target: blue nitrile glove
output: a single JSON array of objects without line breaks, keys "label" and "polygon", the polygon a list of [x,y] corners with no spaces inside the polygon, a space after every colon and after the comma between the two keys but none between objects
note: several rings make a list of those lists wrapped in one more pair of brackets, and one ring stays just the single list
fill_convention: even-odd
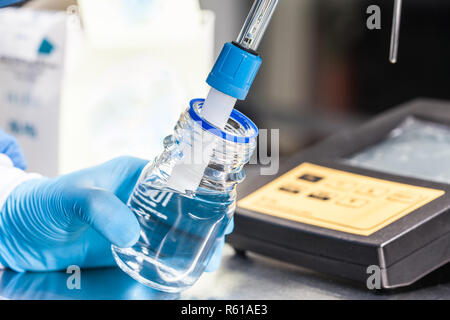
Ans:
[{"label": "blue nitrile glove", "polygon": [[[217,270],[220,266],[222,258],[222,255],[225,244],[225,236],[224,238],[218,239],[217,242],[215,252],[213,256],[212,256],[206,269],[206,272],[213,272]],[[228,226],[225,232],[225,235],[228,235],[232,233],[234,229],[234,218]]]},{"label": "blue nitrile glove", "polygon": [[[111,243],[120,247],[129,247],[135,244],[139,237],[140,229],[137,219],[125,204],[129,197],[147,161],[123,156],[101,165],[57,178],[30,180],[18,186],[8,198],[0,213],[0,263],[16,271],[45,271],[62,270],[71,265],[77,265],[83,268],[110,266],[115,265],[110,247]],[[218,241],[216,253],[211,262],[210,272],[219,265],[224,241]]]},{"label": "blue nitrile glove", "polygon": [[17,4],[24,1],[25,0],[0,0],[0,8],[2,7],[11,6],[9,5]]},{"label": "blue nitrile glove", "polygon": [[18,144],[15,138],[3,132],[0,127],[0,154],[4,154],[8,156],[11,160],[13,162],[14,166],[20,169],[25,170],[26,166],[26,162],[23,153]]}]

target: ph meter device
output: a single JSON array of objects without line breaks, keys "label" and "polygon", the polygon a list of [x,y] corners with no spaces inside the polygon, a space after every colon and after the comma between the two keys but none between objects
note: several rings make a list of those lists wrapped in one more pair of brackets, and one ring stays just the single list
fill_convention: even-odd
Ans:
[{"label": "ph meter device", "polygon": [[394,109],[357,128],[352,128],[335,135],[295,156],[286,162],[278,176],[262,176],[248,177],[239,190],[239,198],[235,219],[235,232],[226,239],[240,254],[250,251],[321,272],[365,283],[375,268],[380,271],[382,288],[387,289],[408,286],[450,261],[450,103],[424,99],[411,102]]}]

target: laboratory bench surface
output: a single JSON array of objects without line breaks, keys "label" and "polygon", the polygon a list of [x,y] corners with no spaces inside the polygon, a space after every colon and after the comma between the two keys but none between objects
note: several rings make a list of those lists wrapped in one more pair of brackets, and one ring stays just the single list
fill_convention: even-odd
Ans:
[{"label": "laboratory bench surface", "polygon": [[249,253],[245,257],[235,254],[233,249],[227,245],[225,249],[222,266],[217,272],[203,275],[199,281],[194,287],[179,295],[161,293],[141,285],[129,277],[117,268],[86,270],[81,270],[81,290],[69,290],[66,285],[69,275],[64,272],[42,273],[27,273],[21,274],[10,271],[0,271],[0,299],[126,299],[149,300],[186,299],[237,299],[269,299],[303,300],[322,299],[332,300],[349,299],[387,299],[391,300],[408,299],[450,299],[450,265],[445,266],[426,277],[411,287],[397,290],[376,292],[368,290],[361,284],[349,282],[345,280],[329,276],[254,254]]}]

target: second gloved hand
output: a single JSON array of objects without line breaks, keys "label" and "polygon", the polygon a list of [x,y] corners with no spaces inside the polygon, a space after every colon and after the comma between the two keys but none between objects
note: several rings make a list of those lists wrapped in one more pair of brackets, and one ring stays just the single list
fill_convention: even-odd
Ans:
[{"label": "second gloved hand", "polygon": [[[0,264],[17,271],[45,271],[62,270],[71,265],[77,265],[86,268],[111,266],[115,265],[110,248],[111,244],[121,247],[131,247],[139,239],[140,227],[136,217],[126,205],[128,199],[143,169],[147,162],[139,159],[124,157],[113,160],[102,165],[57,178],[30,180],[18,186],[9,197],[0,212]],[[224,240],[218,242],[215,256],[211,260],[209,271],[216,269],[220,262]]]},{"label": "second gloved hand", "polygon": [[23,153],[18,144],[15,138],[7,134],[0,128],[0,154],[3,154],[10,158],[14,165],[16,167],[23,170],[26,168],[26,162]]}]

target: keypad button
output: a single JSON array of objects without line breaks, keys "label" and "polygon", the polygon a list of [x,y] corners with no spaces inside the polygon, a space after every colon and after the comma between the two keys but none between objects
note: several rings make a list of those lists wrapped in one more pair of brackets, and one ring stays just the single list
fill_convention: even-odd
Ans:
[{"label": "keypad button", "polygon": [[283,185],[278,188],[279,192],[280,191],[292,194],[300,194],[302,191],[299,187],[291,185]]},{"label": "keypad button", "polygon": [[328,201],[332,199],[333,197],[333,195],[331,193],[323,191],[317,191],[308,195],[308,197],[314,199],[322,201]]},{"label": "keypad button", "polygon": [[298,177],[298,179],[314,183],[316,183],[324,179],[324,177],[319,176],[312,174],[303,174],[302,176]]},{"label": "keypad button", "polygon": [[355,187],[357,184],[353,182],[344,180],[331,180],[326,183],[327,187],[329,187],[335,189],[344,191],[348,191]]},{"label": "keypad button", "polygon": [[400,191],[392,194],[388,197],[388,200],[399,202],[410,203],[412,203],[420,201],[422,198],[421,196],[410,192],[404,191]]},{"label": "keypad button", "polygon": [[364,186],[366,187],[362,187],[355,190],[355,192],[361,195],[372,197],[377,197],[375,198],[381,197],[387,194],[389,190],[385,188],[368,186]]},{"label": "keypad button", "polygon": [[353,197],[346,197],[337,201],[336,204],[347,207],[354,208],[361,208],[369,204],[369,201],[364,199]]}]

